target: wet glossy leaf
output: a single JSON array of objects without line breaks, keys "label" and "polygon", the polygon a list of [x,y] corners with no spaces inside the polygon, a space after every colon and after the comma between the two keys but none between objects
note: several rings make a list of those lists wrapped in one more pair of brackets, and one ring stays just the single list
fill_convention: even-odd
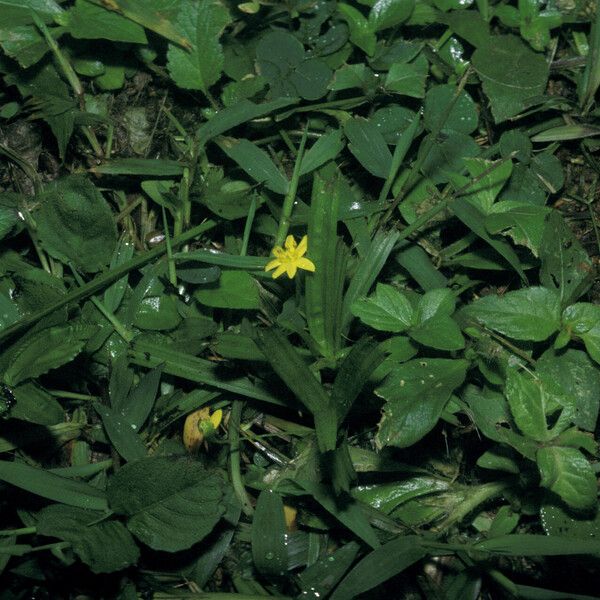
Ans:
[{"label": "wet glossy leaf", "polygon": [[436,424],[453,390],[463,383],[468,365],[466,360],[423,358],[398,365],[390,372],[383,385],[376,390],[377,394],[385,399],[384,414],[380,422],[377,437],[377,443],[380,447],[388,445],[403,447],[411,446],[427,434]]},{"label": "wet glossy leaf", "polygon": [[194,294],[196,299],[202,304],[208,306],[224,308],[245,309],[256,309],[260,307],[260,300],[258,284],[252,276],[243,271],[222,271],[220,279],[216,282],[200,288]]},{"label": "wet glossy leaf", "polygon": [[579,450],[572,448],[552,446],[538,449],[537,461],[541,476],[541,485],[549,489],[556,494],[569,506],[575,509],[584,511],[589,510],[596,506],[597,498],[597,490],[596,477],[590,463]]},{"label": "wet glossy leaf", "polygon": [[374,294],[368,298],[359,300],[352,304],[352,313],[374,329],[398,333],[405,331],[413,325],[414,319],[414,310],[410,302],[404,294],[389,285],[378,283]]}]

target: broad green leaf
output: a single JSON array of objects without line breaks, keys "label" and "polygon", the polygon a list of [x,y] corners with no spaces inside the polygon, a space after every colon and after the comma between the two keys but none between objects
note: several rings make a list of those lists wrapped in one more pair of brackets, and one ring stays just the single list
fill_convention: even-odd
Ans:
[{"label": "broad green leaf", "polygon": [[126,42],[142,44],[147,44],[147,39],[143,27],[136,23],[118,14],[84,0],[76,0],[75,5],[67,12],[62,14],[56,21],[65,27],[70,35],[77,39],[106,39],[117,42]]},{"label": "broad green leaf", "polygon": [[42,67],[11,73],[5,77],[5,82],[10,85],[16,85],[20,92],[25,98],[29,98],[35,106],[35,116],[46,121],[50,127],[57,141],[60,158],[64,159],[67,144],[73,132],[77,107],[75,102],[71,95],[70,89],[61,77],[52,62],[45,62]]},{"label": "broad green leaf", "polygon": [[225,5],[218,0],[199,0],[193,3],[185,2],[180,4],[175,26],[180,34],[191,42],[191,48],[187,50],[170,43],[167,55],[167,68],[173,80],[179,88],[198,90],[206,93],[212,85],[218,81],[222,71],[224,59],[222,47],[218,40],[223,30],[231,21],[230,15]]},{"label": "broad green leaf", "polygon": [[258,285],[255,279],[251,275],[244,271],[222,271],[221,276],[217,284],[213,284],[201,287],[194,294],[195,298],[203,305],[222,308],[245,309],[255,309],[260,308],[260,298]]},{"label": "broad green leaf", "polygon": [[374,550],[359,562],[342,581],[331,596],[331,600],[351,600],[361,594],[370,590],[397,575],[425,556],[427,551],[419,545],[419,538],[415,536],[402,536]]},{"label": "broad green leaf", "polygon": [[515,423],[523,434],[537,441],[543,442],[547,441],[553,437],[552,433],[548,430],[547,417],[550,413],[546,393],[540,381],[524,373],[520,373],[515,366],[509,369],[506,383],[505,392]]},{"label": "broad green leaf", "polygon": [[434,428],[453,390],[462,384],[467,372],[468,362],[461,359],[452,360],[448,359],[424,358],[397,365],[390,373],[383,384],[376,390],[376,394],[385,399],[384,413],[379,425],[376,441],[379,447],[390,445],[400,447],[407,447],[414,444]]},{"label": "broad green leaf", "polygon": [[53,504],[42,509],[36,516],[36,522],[37,534],[60,539],[71,543],[73,550],[84,563],[88,565],[93,573],[109,573],[121,570],[137,563],[140,553],[138,548],[129,532],[122,523],[113,519],[105,521],[103,512],[88,510],[57,504]]},{"label": "broad green leaf", "polygon": [[17,403],[12,408],[10,412],[10,417],[28,422],[46,426],[56,425],[64,422],[65,414],[64,410],[58,401],[35,382],[26,382],[11,389]]},{"label": "broad green leaf", "polygon": [[356,117],[347,121],[344,127],[344,132],[349,141],[349,148],[361,165],[373,175],[385,179],[389,174],[392,162],[392,155],[383,137],[375,124],[361,117]]},{"label": "broad green leaf", "polygon": [[588,354],[598,363],[600,363],[600,307],[589,303],[576,303],[566,308],[563,313],[562,317],[563,325],[570,336],[575,336],[581,339],[584,343]]},{"label": "broad green leaf", "polygon": [[398,290],[387,284],[378,283],[374,294],[368,298],[359,300],[352,304],[352,313],[374,329],[398,333],[405,331],[414,324],[414,310],[408,298]]},{"label": "broad green leaf", "polygon": [[45,19],[49,19],[54,17],[62,12],[60,5],[54,0],[0,0],[0,10],[10,12],[11,8],[15,8],[35,11],[38,14]]},{"label": "broad green leaf", "polygon": [[373,29],[373,24],[363,16],[361,12],[351,5],[339,2],[337,8],[340,15],[347,23],[350,33],[350,41],[364,51],[368,56],[372,56],[375,52],[377,40],[375,33]]},{"label": "broad green leaf", "polygon": [[336,158],[343,148],[342,134],[341,130],[334,130],[321,136],[313,146],[307,150],[303,157],[300,169],[300,175],[304,175],[320,167],[327,162]]},{"label": "broad green leaf", "polygon": [[582,539],[589,538],[600,538],[600,511],[593,515],[588,515],[576,512],[570,509],[555,499],[547,499],[540,508],[540,519],[542,526],[547,534],[551,536],[558,536],[578,538]]},{"label": "broad green leaf", "polygon": [[537,443],[518,434],[512,427],[512,419],[506,398],[501,394],[489,388],[480,389],[473,385],[468,385],[463,393],[463,399],[468,404],[474,423],[487,438],[510,446],[531,460],[535,460],[538,445]]},{"label": "broad green leaf", "polygon": [[336,446],[337,428],[337,417],[335,407],[326,391],[302,359],[294,347],[280,331],[275,328],[266,328],[257,331],[256,343],[271,365],[274,371],[294,394],[308,409],[314,416],[319,449],[323,452],[334,450]]},{"label": "broad green leaf", "polygon": [[451,318],[447,316],[442,315],[432,317],[416,325],[407,332],[411,338],[420,344],[428,347],[446,351],[454,351],[459,350],[465,347],[465,340],[457,323]]},{"label": "broad green leaf", "polygon": [[184,165],[175,160],[159,159],[127,158],[119,158],[110,160],[90,169],[92,173],[107,175],[124,175],[155,177],[174,177],[181,176],[184,169]]},{"label": "broad green leaf", "polygon": [[66,263],[71,262],[78,268],[86,272],[97,272],[109,263],[113,254],[117,241],[116,229],[112,213],[108,204],[101,194],[88,178],[78,175],[73,175],[51,182],[40,198],[40,207],[35,213],[38,235],[45,249],[53,256]]},{"label": "broad green leaf", "polygon": [[528,100],[543,93],[545,88],[549,70],[548,64],[543,56],[532,51],[517,37],[511,35],[491,36],[487,42],[477,48],[472,57],[472,63],[482,82],[484,90],[490,102],[493,116],[496,123],[502,122],[518,114],[526,108]]},{"label": "broad green leaf", "polygon": [[96,401],[94,408],[101,418],[105,430],[112,444],[116,450],[126,461],[130,462],[144,458],[146,455],[146,449],[144,444],[136,431],[137,427],[132,424],[123,414]]},{"label": "broad green leaf", "polygon": [[82,350],[94,331],[94,327],[79,325],[62,325],[39,331],[18,344],[14,351],[9,365],[4,374],[4,379],[8,385],[14,386],[26,380],[44,374],[53,369],[60,367],[74,359]]},{"label": "broad green leaf", "polygon": [[255,566],[260,573],[267,576],[282,576],[288,569],[287,536],[283,502],[280,496],[272,490],[263,490],[258,498],[252,522],[252,554]]},{"label": "broad green leaf", "polygon": [[417,307],[416,314],[416,323],[420,324],[434,317],[443,316],[449,317],[455,312],[456,297],[449,288],[438,288],[427,291],[424,295],[420,297]]},{"label": "broad green leaf", "polygon": [[0,15],[0,45],[6,55],[16,60],[22,68],[28,68],[39,62],[46,54],[50,49],[44,37],[34,25],[24,24],[19,25],[11,24],[10,14]]},{"label": "broad green leaf", "polygon": [[457,10],[438,15],[439,20],[449,26],[454,33],[476,48],[480,46],[485,45],[489,42],[490,35],[489,31],[490,27],[488,22],[476,11]]},{"label": "broad green leaf", "polygon": [[558,211],[553,211],[548,215],[542,237],[540,253],[541,264],[540,273],[540,283],[550,289],[556,289],[560,297],[560,303],[563,308],[574,302],[589,289],[594,277],[594,270],[591,259]]},{"label": "broad green leaf", "polygon": [[269,189],[279,194],[283,195],[287,194],[289,187],[289,181],[279,170],[266,152],[248,140],[243,139],[223,138],[219,144],[222,150],[233,160],[251,177],[259,183],[263,184]]},{"label": "broad green leaf", "polygon": [[491,235],[500,234],[511,237],[515,244],[522,245],[528,248],[536,257],[540,255],[544,230],[546,225],[546,217],[551,210],[546,207],[533,205],[525,202],[507,200],[494,203],[489,210],[485,220],[485,227]]},{"label": "broad green leaf", "polygon": [[[477,127],[479,118],[476,106],[468,92],[462,91],[455,102],[456,87],[452,85],[439,85],[429,89],[425,97],[423,119],[425,127],[430,131],[455,131],[470,135]],[[447,114],[447,108],[452,105],[451,111]]]},{"label": "broad green leaf", "polygon": [[595,431],[600,405],[600,368],[588,356],[585,352],[573,349],[559,352],[550,349],[539,358],[536,364],[536,371],[548,380],[553,381],[564,390],[564,396],[570,395],[574,397],[575,403],[574,423],[580,428],[591,432]]},{"label": "broad green leaf", "polygon": [[419,153],[426,153],[421,167],[423,174],[435,184],[448,182],[454,179],[456,172],[461,172],[465,167],[466,159],[478,156],[481,150],[471,136],[454,131],[451,135],[433,139],[429,134],[421,143]]},{"label": "broad green leaf", "polygon": [[423,98],[425,94],[425,85],[429,68],[428,62],[423,55],[419,55],[413,62],[398,62],[393,64],[389,70],[384,85],[386,90],[402,95],[418,98]]},{"label": "broad green leaf", "polygon": [[[590,463],[580,451],[574,448],[550,446],[538,449],[536,460],[541,474],[541,485],[549,489],[556,494],[568,505],[577,510],[587,511],[596,507],[597,501],[597,486],[595,473]],[[600,552],[600,542],[598,546]]]},{"label": "broad green leaf", "polygon": [[224,483],[220,475],[206,470],[200,463],[187,460],[162,457],[153,457],[126,464],[110,479],[107,494],[112,510],[127,517],[127,527],[138,539],[155,550],[174,552],[187,549],[208,535],[220,519],[226,509],[223,505]]},{"label": "broad green leaf", "polygon": [[178,0],[153,0],[150,6],[146,0],[109,0],[89,0],[98,5],[121,14],[132,21],[185,48],[193,48],[194,39],[187,39],[187,28],[180,26],[177,18],[181,4]]},{"label": "broad green leaf", "polygon": [[369,14],[369,23],[374,31],[378,31],[397,26],[409,18],[415,6],[415,0],[377,0],[373,5]]},{"label": "broad green leaf", "polygon": [[544,341],[560,328],[560,311],[559,298],[557,293],[549,289],[541,287],[531,287],[507,293],[502,296],[491,295],[480,298],[461,311],[465,317],[511,338],[519,340]]},{"label": "broad green leaf", "polygon": [[500,191],[510,177],[512,172],[512,162],[508,160],[494,162],[476,158],[466,159],[466,165],[472,180],[476,183],[469,183],[468,191],[460,197],[470,202],[485,214],[489,213]]},{"label": "broad green leaf", "polygon": [[106,511],[108,507],[104,491],[83,482],[59,476],[42,469],[35,468],[23,463],[16,462],[0,461],[0,480],[42,497],[71,506],[93,510]]}]

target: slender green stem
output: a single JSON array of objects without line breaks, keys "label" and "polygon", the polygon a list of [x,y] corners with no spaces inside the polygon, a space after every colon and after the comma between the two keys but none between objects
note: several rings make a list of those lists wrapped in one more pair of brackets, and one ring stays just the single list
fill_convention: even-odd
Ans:
[{"label": "slender green stem", "polygon": [[101,399],[97,396],[90,395],[71,392],[63,390],[46,390],[50,395],[61,398],[68,399],[88,401],[97,401]]},{"label": "slender green stem", "polygon": [[[130,272],[141,267],[159,257],[167,251],[164,244],[130,260],[116,268],[101,274],[93,280],[78,288],[71,291],[59,300],[50,304],[43,309],[34,313],[6,328],[0,331],[0,343],[17,333],[31,326],[38,321],[66,305],[82,300],[105,288]],[[208,220],[201,224],[172,239],[171,244],[173,248],[180,246],[216,226],[216,221]]]},{"label": "slender green stem", "polygon": [[[81,110],[85,110],[85,100],[83,87],[77,75],[69,62],[60,49],[52,34],[36,13],[32,10],[32,17],[34,22],[44,37],[48,45],[55,57],[59,66],[70,85],[78,100],[79,106]],[[94,132],[89,126],[82,126],[82,130],[85,136],[88,140],[96,156],[100,157],[103,156],[103,152]]]},{"label": "slender green stem", "polygon": [[275,245],[282,245],[289,231],[290,221],[299,181],[300,177],[300,171],[306,144],[308,131],[305,128],[305,135],[302,137],[295,164],[293,173],[288,192],[285,197]]},{"label": "slender green stem", "polygon": [[253,194],[252,197],[245,225],[242,242],[242,245],[240,253],[241,256],[246,256],[251,232],[257,206],[256,195],[257,194]]},{"label": "slender green stem", "polygon": [[37,527],[26,527],[22,528],[9,530],[0,530],[0,536],[15,536],[33,534],[37,532]]},{"label": "slender green stem", "polygon": [[173,255],[171,241],[171,237],[169,231],[167,219],[167,215],[164,206],[161,206],[162,211],[164,234],[165,232],[165,241],[167,252],[168,268],[169,280],[172,286],[177,286],[177,279],[175,262],[173,259]]},{"label": "slender green stem", "polygon": [[254,511],[246,491],[242,480],[240,458],[240,434],[241,416],[243,408],[243,402],[236,399],[233,403],[228,426],[230,449],[230,475],[233,488],[236,495],[241,503],[244,514],[251,516]]},{"label": "slender green stem", "polygon": [[35,547],[30,550],[31,553],[49,550],[62,550],[71,547],[71,542],[58,542]]},{"label": "slender green stem", "polygon": [[[95,296],[91,296],[91,300],[96,307],[109,322],[125,342],[129,343],[134,338],[134,334],[126,328],[112,312],[108,310],[100,300]],[[72,272],[79,286],[85,285],[83,280],[73,265],[71,265]]]}]

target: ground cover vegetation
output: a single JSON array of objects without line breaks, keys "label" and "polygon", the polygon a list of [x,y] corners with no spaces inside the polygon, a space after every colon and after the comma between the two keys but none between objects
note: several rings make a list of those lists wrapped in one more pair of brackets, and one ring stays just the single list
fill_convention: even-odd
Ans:
[{"label": "ground cover vegetation", "polygon": [[600,288],[594,279],[600,244],[598,229],[600,13],[592,0],[249,0],[0,0],[0,599],[116,598],[120,599],[395,598],[403,599],[594,598],[600,564],[597,423],[600,400]]}]

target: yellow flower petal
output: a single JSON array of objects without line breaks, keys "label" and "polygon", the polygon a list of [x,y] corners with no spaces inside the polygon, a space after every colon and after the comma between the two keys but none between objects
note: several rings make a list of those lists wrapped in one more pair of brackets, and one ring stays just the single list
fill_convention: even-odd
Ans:
[{"label": "yellow flower petal", "polygon": [[222,409],[218,409],[210,416],[210,420],[214,428],[217,429],[222,421],[223,413]]},{"label": "yellow flower petal", "polygon": [[299,257],[303,256],[306,253],[307,249],[307,244],[308,244],[307,240],[307,236],[305,235],[301,240],[297,248],[297,252]]},{"label": "yellow flower petal", "polygon": [[285,256],[286,252],[281,246],[275,246],[272,250],[272,254],[275,256],[279,258],[280,257]]},{"label": "yellow flower petal", "polygon": [[286,270],[286,266],[282,265],[280,265],[273,273],[272,277],[275,279],[282,275]]},{"label": "yellow flower petal", "polygon": [[292,279],[295,275],[297,271],[297,266],[295,262],[291,262],[286,265],[287,274],[290,279]]},{"label": "yellow flower petal", "polygon": [[292,235],[288,235],[285,241],[285,248],[288,250],[294,250],[296,247],[296,242],[293,236]]},{"label": "yellow flower petal", "polygon": [[275,259],[271,261],[265,266],[265,271],[269,271],[276,268],[281,265],[281,261],[279,259]]},{"label": "yellow flower petal", "polygon": [[306,258],[302,257],[298,259],[296,264],[298,268],[313,272],[317,269],[316,268],[313,262]]}]

